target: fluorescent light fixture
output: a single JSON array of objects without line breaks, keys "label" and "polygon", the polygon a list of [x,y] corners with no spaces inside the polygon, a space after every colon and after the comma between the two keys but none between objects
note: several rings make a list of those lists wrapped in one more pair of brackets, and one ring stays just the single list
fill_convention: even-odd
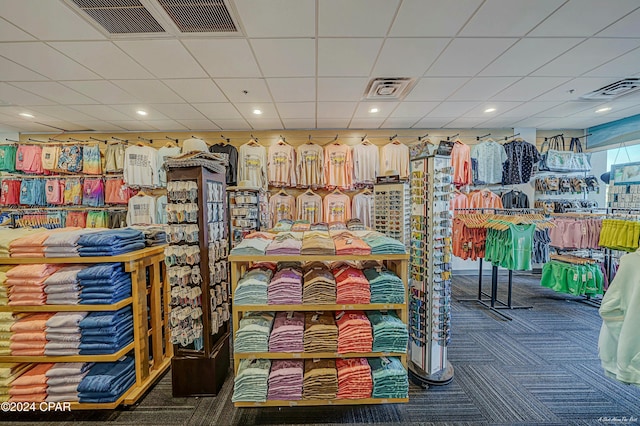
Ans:
[{"label": "fluorescent light fixture", "polygon": [[19,113],[20,116],[27,118],[34,118],[35,116],[29,113]]},{"label": "fluorescent light fixture", "polygon": [[145,116],[149,114],[145,111],[143,110],[138,110],[136,112],[138,115]]},{"label": "fluorescent light fixture", "polygon": [[598,113],[601,113],[610,111],[613,108],[609,107],[604,107],[602,108],[598,109],[594,112]]},{"label": "fluorescent light fixture", "polygon": [[262,110],[258,109],[254,109],[253,112],[256,115],[261,115],[263,113]]},{"label": "fluorescent light fixture", "polygon": [[372,108],[368,111],[371,113],[375,113],[379,112],[379,109],[375,107]]},{"label": "fluorescent light fixture", "polygon": [[488,108],[483,111],[486,113],[490,113],[496,111],[496,108],[490,107],[492,108]]}]

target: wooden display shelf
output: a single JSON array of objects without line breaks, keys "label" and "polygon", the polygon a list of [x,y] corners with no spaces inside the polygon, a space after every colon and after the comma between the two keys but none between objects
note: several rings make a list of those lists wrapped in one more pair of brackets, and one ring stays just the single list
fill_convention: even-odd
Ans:
[{"label": "wooden display shelf", "polygon": [[405,357],[407,353],[381,352],[349,353],[326,352],[308,353],[303,352],[295,353],[273,352],[249,352],[245,353],[241,352],[235,352],[235,356],[239,359],[314,359],[318,358],[322,359],[359,358],[364,358],[387,357],[391,356],[396,357]]},{"label": "wooden display shelf", "polygon": [[282,311],[286,312],[293,311],[299,311],[303,312],[312,311],[318,311],[369,310],[392,310],[405,309],[405,304],[346,304],[348,305],[337,304],[333,305],[329,304],[311,304],[309,305],[234,305],[233,307],[237,312],[254,311]]},{"label": "wooden display shelf", "polygon": [[368,398],[366,399],[339,399],[317,400],[299,400],[295,401],[283,400],[269,400],[265,402],[236,402],[233,404],[237,407],[278,407],[285,406],[289,407],[302,406],[344,405],[353,405],[376,404],[409,403],[409,398]]},{"label": "wooden display shelf", "polygon": [[18,257],[0,258],[0,265],[35,264],[68,264],[113,263],[127,263],[160,253],[163,254],[166,245],[161,245],[150,247],[127,253],[119,255],[113,256],[81,257],[46,257],[34,258]]},{"label": "wooden display shelf", "polygon": [[81,312],[110,311],[118,310],[132,303],[132,298],[130,297],[110,305],[84,305],[80,304],[76,305],[49,305],[27,306],[0,306],[0,312]]},{"label": "wooden display shelf", "polygon": [[256,255],[236,255],[230,254],[228,258],[230,262],[273,262],[296,261],[302,262],[321,261],[329,261],[333,262],[338,261],[358,261],[375,260],[409,260],[409,254],[384,254],[362,255],[278,255],[264,256]]},{"label": "wooden display shelf", "polygon": [[114,354],[98,355],[77,355],[55,356],[0,356],[0,362],[10,362],[14,363],[29,362],[41,363],[74,362],[114,362],[121,358],[129,352],[134,349],[134,342],[132,342]]}]

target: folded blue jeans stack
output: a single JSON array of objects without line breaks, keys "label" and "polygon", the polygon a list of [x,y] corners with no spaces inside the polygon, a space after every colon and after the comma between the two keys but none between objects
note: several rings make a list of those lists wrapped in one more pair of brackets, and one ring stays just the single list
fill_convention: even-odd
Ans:
[{"label": "folded blue jeans stack", "polygon": [[78,385],[79,399],[81,403],[107,403],[116,401],[122,395],[132,386],[136,379],[134,357],[132,356],[126,356],[123,360],[105,363],[96,363]]},{"label": "folded blue jeans stack", "polygon": [[80,355],[113,354],[129,344],[133,341],[133,316],[131,306],[127,306],[117,311],[97,312],[93,312],[86,316],[80,323],[81,334]]},{"label": "folded blue jeans stack", "polygon": [[130,274],[125,271],[122,263],[106,263],[102,264],[97,264],[84,269],[78,273],[78,279],[81,287],[80,298],[80,304],[112,304],[131,296],[132,284]]},{"label": "folded blue jeans stack", "polygon": [[145,248],[145,240],[143,232],[129,228],[122,228],[91,233],[81,236],[78,241],[79,248],[78,251],[80,256],[88,257],[95,256],[113,256]]}]

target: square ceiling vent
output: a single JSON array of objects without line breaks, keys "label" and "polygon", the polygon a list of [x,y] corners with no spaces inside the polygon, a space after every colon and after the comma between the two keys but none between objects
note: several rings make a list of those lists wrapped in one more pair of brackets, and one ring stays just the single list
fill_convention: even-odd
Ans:
[{"label": "square ceiling vent", "polygon": [[139,0],[72,0],[75,5],[106,30],[109,34],[133,34],[156,33],[165,33],[164,29],[160,24]]},{"label": "square ceiling vent", "polygon": [[591,100],[607,100],[631,93],[640,89],[640,78],[627,78],[610,84],[581,96],[582,99]]},{"label": "square ceiling vent", "polygon": [[376,78],[370,81],[365,91],[365,98],[371,100],[386,100],[395,101],[403,99],[409,92],[413,85],[415,80],[413,78],[405,77],[399,77],[395,78]]},{"label": "square ceiling vent", "polygon": [[158,2],[182,32],[236,32],[238,31],[229,9],[223,0],[158,0]]}]

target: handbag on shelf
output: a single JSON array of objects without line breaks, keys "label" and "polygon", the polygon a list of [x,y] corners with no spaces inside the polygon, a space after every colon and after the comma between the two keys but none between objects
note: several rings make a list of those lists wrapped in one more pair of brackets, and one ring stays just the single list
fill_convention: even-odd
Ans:
[{"label": "handbag on shelf", "polygon": [[569,150],[567,151],[563,135],[559,135],[551,138],[543,143],[541,150],[541,159],[538,164],[538,170],[542,171],[561,172],[565,173],[570,172],[586,172],[591,170],[590,159],[591,154],[583,152],[581,143],[579,138],[572,138],[570,144]]},{"label": "handbag on shelf", "polygon": [[572,171],[582,171],[587,172],[591,170],[591,166],[590,162],[591,154],[583,152],[582,144],[579,138],[571,138],[569,150],[572,154],[571,162],[572,160]]}]

